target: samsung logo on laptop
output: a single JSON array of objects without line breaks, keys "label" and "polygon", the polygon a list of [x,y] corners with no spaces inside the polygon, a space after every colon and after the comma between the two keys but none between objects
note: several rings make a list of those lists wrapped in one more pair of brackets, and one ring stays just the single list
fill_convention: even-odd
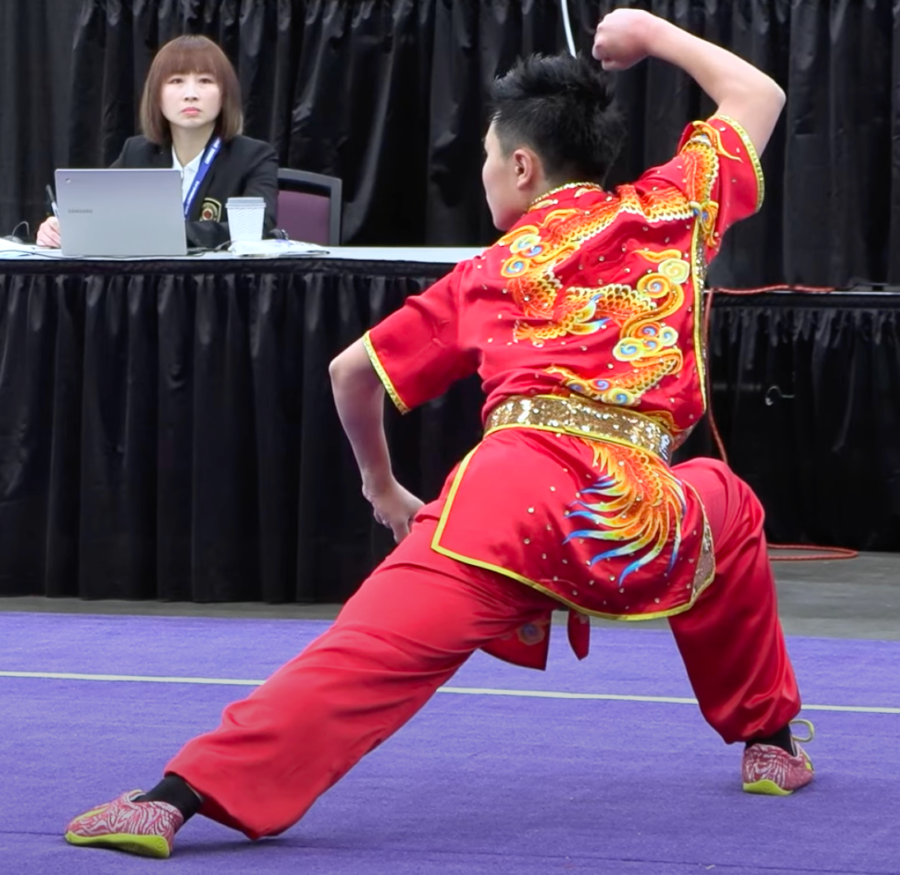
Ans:
[{"label": "samsung logo on laptop", "polygon": [[66,211],[70,214],[76,213],[77,214],[92,214],[93,210],[88,208],[80,209],[75,208],[71,208]]}]

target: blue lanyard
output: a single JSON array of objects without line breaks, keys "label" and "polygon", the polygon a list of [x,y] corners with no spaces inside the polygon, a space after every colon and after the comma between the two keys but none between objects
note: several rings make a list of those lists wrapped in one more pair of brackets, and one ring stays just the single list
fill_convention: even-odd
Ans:
[{"label": "blue lanyard", "polygon": [[184,218],[187,219],[189,215],[193,201],[208,171],[210,166],[220,150],[222,141],[218,135],[210,144],[206,150],[194,180],[184,200]]}]

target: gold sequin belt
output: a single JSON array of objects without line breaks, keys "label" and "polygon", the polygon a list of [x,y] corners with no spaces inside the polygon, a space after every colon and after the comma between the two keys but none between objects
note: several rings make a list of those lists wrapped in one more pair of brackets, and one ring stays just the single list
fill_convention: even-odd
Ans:
[{"label": "gold sequin belt", "polygon": [[602,404],[571,396],[536,395],[509,397],[491,410],[485,425],[485,435],[497,429],[515,427],[536,428],[559,431],[584,437],[630,444],[653,453],[669,463],[673,441],[671,434],[662,426],[645,415],[629,409]]}]

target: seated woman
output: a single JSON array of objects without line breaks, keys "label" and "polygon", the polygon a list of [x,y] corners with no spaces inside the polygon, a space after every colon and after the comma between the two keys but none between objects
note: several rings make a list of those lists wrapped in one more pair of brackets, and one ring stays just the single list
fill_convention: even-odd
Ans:
[{"label": "seated woman", "polygon": [[[143,136],[129,137],[113,168],[174,168],[182,171],[187,244],[191,247],[216,247],[230,240],[225,204],[229,197],[262,196],[266,204],[264,235],[274,229],[276,218],[278,161],[271,145],[242,135],[243,116],[239,82],[230,61],[215,43],[203,36],[186,35],[172,40],[159,50],[148,73],[141,102],[140,119]],[[37,244],[49,247],[60,247],[59,221],[51,216],[38,229]]]}]

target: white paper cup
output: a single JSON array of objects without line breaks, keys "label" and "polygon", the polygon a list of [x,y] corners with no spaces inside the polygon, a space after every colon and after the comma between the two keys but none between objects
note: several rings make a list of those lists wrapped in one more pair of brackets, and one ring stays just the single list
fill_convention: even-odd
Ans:
[{"label": "white paper cup", "polygon": [[234,197],[227,199],[226,204],[230,238],[233,241],[258,241],[262,240],[265,215],[265,200],[261,197]]}]

